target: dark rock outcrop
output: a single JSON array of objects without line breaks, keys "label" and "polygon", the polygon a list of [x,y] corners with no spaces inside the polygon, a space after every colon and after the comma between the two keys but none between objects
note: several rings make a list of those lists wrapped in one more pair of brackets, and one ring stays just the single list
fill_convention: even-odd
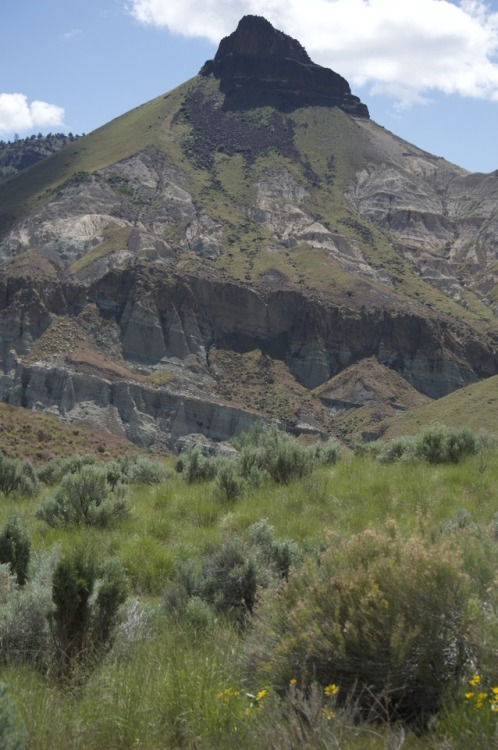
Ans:
[{"label": "dark rock outcrop", "polygon": [[199,73],[204,76],[212,74],[221,81],[221,86],[228,99],[227,105],[236,108],[250,105],[253,92],[258,91],[260,102],[262,92],[266,92],[274,105],[282,109],[293,109],[297,107],[310,105],[337,106],[349,114],[369,118],[368,108],[357,97],[352,95],[348,82],[335,72],[312,62],[302,45],[296,40],[276,29],[263,17],[247,15],[242,18],[235,32],[222,40],[214,59],[206,62]]}]

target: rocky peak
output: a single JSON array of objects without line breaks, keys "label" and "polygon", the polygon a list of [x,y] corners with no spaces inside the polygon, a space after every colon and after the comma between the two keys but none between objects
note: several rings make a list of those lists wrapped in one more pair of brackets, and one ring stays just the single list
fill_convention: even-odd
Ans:
[{"label": "rocky peak", "polygon": [[228,55],[242,55],[287,58],[306,64],[312,63],[306,51],[299,41],[274,28],[269,21],[260,16],[247,15],[241,19],[235,32],[221,40],[218,50],[215,57],[215,61],[219,61]]},{"label": "rocky peak", "polygon": [[240,106],[247,106],[247,102],[254,102],[254,92],[266,93],[262,103],[267,103],[269,91],[273,96],[273,103],[280,108],[289,109],[310,105],[337,106],[352,115],[369,118],[368,108],[357,97],[352,95],[348,82],[335,72],[312,62],[303,46],[296,40],[276,29],[264,17],[248,15],[243,17],[233,33],[221,41],[214,59],[206,62],[199,73],[204,76],[213,75],[221,81],[221,89]]}]

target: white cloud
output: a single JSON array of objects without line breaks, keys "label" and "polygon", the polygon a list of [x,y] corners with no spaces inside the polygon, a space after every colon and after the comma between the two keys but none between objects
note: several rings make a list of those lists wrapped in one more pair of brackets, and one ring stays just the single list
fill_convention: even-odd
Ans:
[{"label": "white cloud", "polygon": [[76,36],[77,36],[83,33],[82,29],[75,28],[63,33],[63,38],[67,40],[70,40]]},{"label": "white cloud", "polygon": [[36,100],[30,104],[24,94],[18,93],[0,93],[0,134],[5,133],[28,131],[39,128],[62,126],[64,118],[64,109],[59,106]]},{"label": "white cloud", "polygon": [[493,12],[488,4],[479,0],[348,0],[221,0],[130,0],[127,6],[130,13],[140,22],[166,28],[173,32],[189,36],[207,38],[215,43],[234,30],[239,19],[247,13],[263,15],[277,27],[301,41],[314,61],[332,68],[347,78],[353,86],[368,84],[373,93],[385,93],[404,104],[426,100],[426,95],[433,91],[498,101],[498,12]]}]

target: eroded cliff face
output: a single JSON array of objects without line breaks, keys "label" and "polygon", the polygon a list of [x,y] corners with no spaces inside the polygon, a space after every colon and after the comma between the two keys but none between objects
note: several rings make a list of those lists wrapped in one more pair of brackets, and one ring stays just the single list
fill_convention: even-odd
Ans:
[{"label": "eroded cliff face", "polygon": [[[393,147],[394,141],[381,132],[373,123],[363,124],[358,126],[367,128],[379,147],[378,155],[383,155],[375,164],[371,163],[358,171],[346,191],[347,200],[354,211],[394,237],[400,252],[406,257],[411,259],[422,278],[457,301],[461,301],[464,291],[471,289],[496,310],[495,299],[488,297],[495,287],[497,279],[495,266],[498,259],[498,172],[487,175],[470,174],[405,144],[405,149],[396,151]],[[381,147],[389,141],[389,149]]]},{"label": "eroded cliff face", "polygon": [[434,399],[496,371],[494,352],[489,342],[476,343],[470,331],[441,316],[423,316],[415,310],[337,307],[318,297],[312,299],[292,290],[265,291],[213,278],[177,275],[163,267],[152,268],[146,263],[121,271],[114,270],[87,287],[62,280],[45,280],[37,291],[26,277],[9,278],[0,289],[0,335],[2,340],[0,398],[8,403],[55,414],[65,419],[91,421],[138,444],[158,449],[174,448],[182,437],[194,432],[220,442],[247,430],[255,420],[271,416],[239,395],[235,403],[219,389],[221,359],[210,356],[213,351],[259,352],[270,361],[280,361],[292,380],[311,395],[309,402],[303,401],[284,426],[297,431],[323,433],[329,431],[337,411],[311,392],[350,365],[370,357],[399,373],[412,387]]},{"label": "eroded cliff face", "polygon": [[160,452],[176,449],[181,438],[187,435],[198,434],[216,442],[224,441],[248,431],[260,418],[257,413],[225,404],[206,394],[198,398],[190,393],[154,387],[130,380],[108,380],[100,375],[79,372],[73,367],[41,363],[26,365],[18,362],[13,372],[0,378],[0,399],[14,406],[20,406],[58,416],[66,420],[94,424],[116,435],[124,437],[137,445]]}]

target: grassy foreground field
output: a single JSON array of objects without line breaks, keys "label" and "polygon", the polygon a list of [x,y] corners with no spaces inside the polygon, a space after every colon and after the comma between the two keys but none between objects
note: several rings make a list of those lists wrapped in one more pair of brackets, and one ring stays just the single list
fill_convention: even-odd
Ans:
[{"label": "grassy foreground field", "polygon": [[[0,685],[1,747],[46,749],[206,748],[412,748],[449,750],[496,747],[498,720],[498,599],[496,595],[498,521],[496,495],[498,468],[496,448],[480,445],[478,452],[448,465],[413,459],[381,464],[374,456],[345,456],[333,463],[317,462],[280,482],[255,471],[231,493],[219,477],[231,474],[224,460],[213,479],[196,480],[191,464],[178,473],[170,465],[159,484],[128,483],[128,513],[108,524],[49,524],[36,514],[45,498],[57,492],[56,486],[43,486],[28,497],[14,491],[0,497],[0,530],[14,514],[31,539],[30,575],[23,587],[8,582],[8,566],[0,566]],[[31,624],[54,609],[51,573],[58,562],[82,548],[94,559],[120,558],[130,587],[107,648],[91,661],[75,656],[75,668],[61,676],[55,652],[56,616],[50,615],[45,640],[37,639],[39,652],[23,653],[17,646],[15,627],[26,632],[18,641],[28,643]],[[88,605],[93,607],[100,591],[97,583]]]}]

